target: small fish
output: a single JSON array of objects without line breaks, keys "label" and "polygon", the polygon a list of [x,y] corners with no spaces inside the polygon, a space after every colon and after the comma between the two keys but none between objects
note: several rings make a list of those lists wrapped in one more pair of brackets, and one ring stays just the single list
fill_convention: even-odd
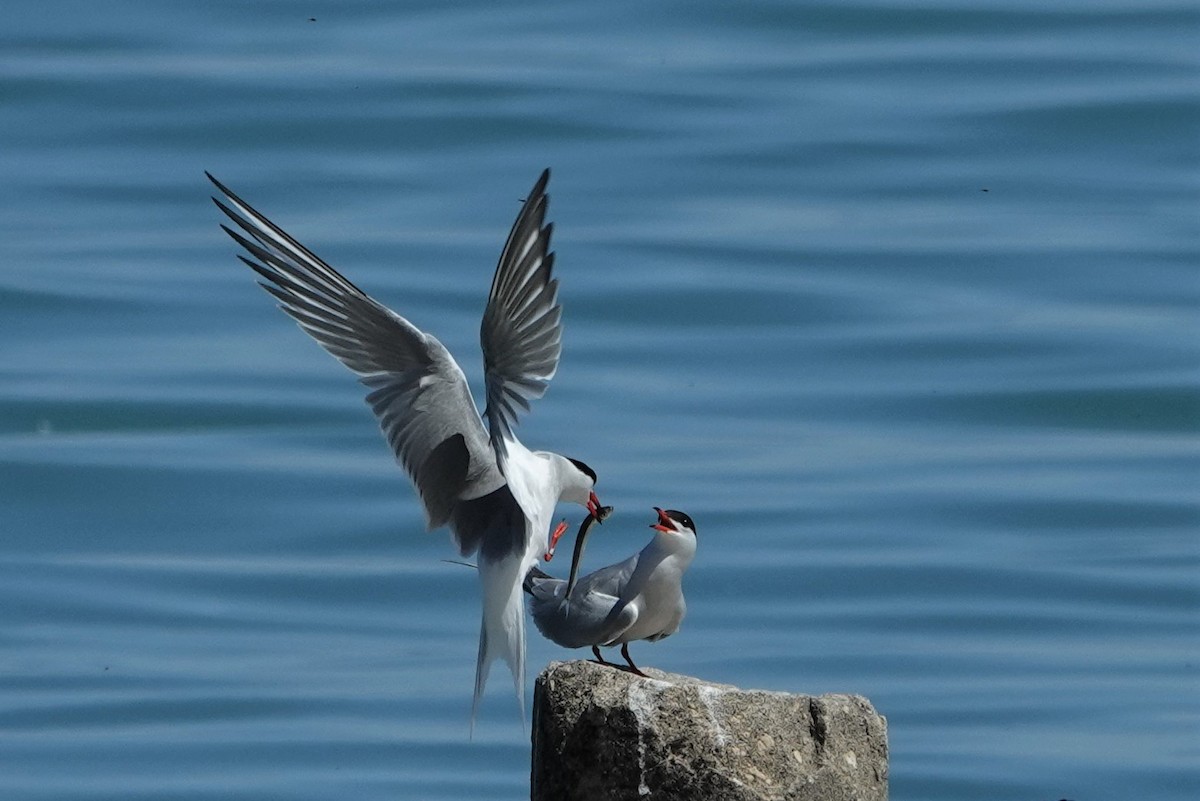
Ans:
[{"label": "small fish", "polygon": [[[596,512],[588,515],[581,524],[577,538],[585,535],[586,527],[590,528],[593,522],[602,522],[611,515],[614,507],[608,506],[606,507],[597,507]],[[550,537],[548,550],[543,554],[543,560],[547,562],[552,560],[556,552],[557,543],[567,530],[567,523],[565,519],[558,523]]]},{"label": "small fish", "polygon": [[598,508],[594,514],[590,513],[584,520],[578,531],[568,581],[564,595],[568,598],[576,583],[586,538],[595,522],[602,522],[610,516],[613,510],[613,506],[604,506]]}]

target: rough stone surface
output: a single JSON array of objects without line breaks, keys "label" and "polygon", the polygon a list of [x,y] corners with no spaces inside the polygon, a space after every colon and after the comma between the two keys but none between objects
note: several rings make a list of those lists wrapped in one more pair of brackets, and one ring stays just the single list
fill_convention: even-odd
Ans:
[{"label": "rough stone surface", "polygon": [[537,678],[534,703],[532,801],[666,801],[676,799],[692,801],[886,801],[888,758],[885,721],[862,696],[831,694],[817,697],[741,689],[645,668],[651,679],[584,661],[553,663]]}]

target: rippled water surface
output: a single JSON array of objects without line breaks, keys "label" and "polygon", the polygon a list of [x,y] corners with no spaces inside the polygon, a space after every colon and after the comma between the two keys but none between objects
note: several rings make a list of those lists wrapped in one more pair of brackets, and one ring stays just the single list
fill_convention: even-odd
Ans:
[{"label": "rippled water surface", "polygon": [[[466,738],[479,609],[474,575],[453,564],[446,534],[424,534],[418,502],[384,444],[354,379],[273,308],[220,230],[203,171],[210,170],[381,300],[438,335],[478,379],[478,321],[493,265],[520,199],[547,165],[567,327],[563,363],[550,391],[519,429],[525,442],[586,459],[618,513],[588,546],[593,567],[642,546],[654,503],[684,509],[698,521],[700,551],[687,583],[689,618],[675,638],[633,648],[643,663],[754,688],[866,694],[889,720],[893,799],[1191,799],[1200,794],[1198,269],[1199,13],[1191,2],[529,3],[11,3],[0,28],[0,695],[0,797],[7,799],[518,799],[528,795],[528,741],[504,670],[494,672],[474,742]],[[530,668],[573,655],[539,639],[530,642]]]}]

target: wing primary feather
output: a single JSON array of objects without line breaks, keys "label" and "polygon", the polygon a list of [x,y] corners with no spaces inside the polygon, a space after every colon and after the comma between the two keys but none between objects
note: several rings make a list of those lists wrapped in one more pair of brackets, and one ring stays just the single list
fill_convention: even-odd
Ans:
[{"label": "wing primary feather", "polygon": [[558,281],[553,277],[554,255],[549,249],[555,226],[544,221],[550,199],[545,191],[550,173],[546,169],[535,183],[513,225],[498,262],[481,328],[481,342],[484,353],[487,402],[484,413],[489,429],[489,441],[503,472],[507,454],[506,440],[511,439],[520,412],[528,410],[530,400],[541,398],[556,371],[561,352],[561,307],[558,300]]},{"label": "wing primary feather", "polygon": [[[415,484],[431,528],[448,523],[461,555],[480,554],[482,573],[495,572],[502,590],[509,574],[527,560],[526,516],[499,464],[519,412],[528,410],[530,398],[540,397],[555,370],[561,347],[561,314],[549,245],[554,226],[545,224],[549,170],[542,171],[510,231],[495,272],[481,331],[491,432],[485,431],[461,368],[438,340],[375,301],[330,265],[206,172],[221,196],[212,199],[227,221],[221,227],[242,250],[237,257],[254,271],[262,287],[306,333],[358,375],[368,390],[366,398],[395,456]],[[498,591],[486,591],[485,627],[482,631],[474,706],[478,704],[491,660],[502,657],[512,669],[520,697],[524,674],[524,630],[518,582],[515,599]]]},{"label": "wing primary feather", "polygon": [[262,287],[308,335],[355,373],[368,388],[367,399],[398,462],[408,474],[422,500],[428,522],[434,526],[449,522],[456,543],[464,554],[477,550],[486,532],[469,530],[473,521],[465,518],[460,526],[452,513],[468,499],[486,496],[505,484],[462,371],[440,342],[379,303],[213,177],[205,173],[222,196],[212,198],[224,219],[221,227],[240,248],[239,259],[254,271]]},{"label": "wing primary feather", "polygon": [[[206,171],[206,175],[215,186],[229,199],[246,212],[249,217],[262,227],[273,234],[277,240],[287,245],[296,254],[328,271],[331,278],[336,278],[346,289],[356,292],[361,292],[357,287],[333,268],[328,265],[311,251],[292,237],[222,184]],[[229,212],[217,198],[212,199],[229,214]],[[238,215],[229,215],[237,221]]]},{"label": "wing primary feather", "polygon": [[[504,264],[507,258],[511,258],[510,252],[515,242],[525,229],[527,230],[529,221],[536,216],[540,217],[544,216],[548,199],[545,194],[545,189],[551,173],[548,168],[543,170],[538,180],[527,196],[521,212],[515,221],[501,254],[500,264]],[[499,268],[494,276],[490,296],[496,296],[499,287],[506,280]]]}]

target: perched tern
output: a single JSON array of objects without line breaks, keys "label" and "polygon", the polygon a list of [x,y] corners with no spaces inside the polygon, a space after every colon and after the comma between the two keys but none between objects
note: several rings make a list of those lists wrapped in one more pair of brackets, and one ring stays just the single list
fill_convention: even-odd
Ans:
[{"label": "perched tern", "polygon": [[[606,665],[598,647],[621,645],[621,654],[633,672],[643,676],[628,654],[628,643],[638,640],[656,641],[677,632],[686,611],[681,578],[692,561],[696,550],[696,530],[692,519],[684,512],[655,508],[659,520],[650,526],[658,532],[645,548],[622,562],[602,568],[579,579],[568,593],[569,582],[549,576],[534,564],[527,572],[523,587],[531,595],[530,608],[535,624],[544,636],[563,647],[574,648],[590,646],[599,662]],[[584,538],[595,515],[590,513],[581,527],[576,547],[576,563],[571,569],[575,573]]]},{"label": "perched tern", "polygon": [[462,370],[441,342],[368,296],[341,274],[207,173],[223,197],[212,199],[236,226],[221,226],[250,255],[238,257],[266,280],[259,283],[304,330],[357,375],[370,391],[366,398],[396,456],[420,494],[429,530],[448,524],[461,555],[476,553],[482,585],[483,609],[471,719],[472,729],[492,661],[502,657],[510,668],[524,717],[525,634],[521,592],[524,575],[548,546],[548,529],[556,503],[566,500],[597,511],[596,473],[584,463],[555,453],[527,450],[513,433],[519,412],[543,394],[556,371],[561,351],[561,313],[549,244],[553,225],[546,223],[548,169],[526,197],[502,251],[484,311],[481,332],[487,405],[481,419]]}]

